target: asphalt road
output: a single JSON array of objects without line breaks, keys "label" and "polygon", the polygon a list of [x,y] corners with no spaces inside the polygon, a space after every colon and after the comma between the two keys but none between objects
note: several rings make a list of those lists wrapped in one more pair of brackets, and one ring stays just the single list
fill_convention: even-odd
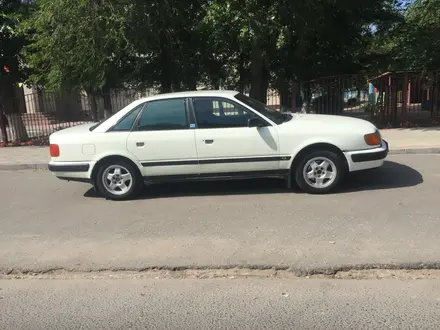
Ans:
[{"label": "asphalt road", "polygon": [[263,279],[231,280],[227,279],[205,280],[125,280],[12,280],[0,281],[0,328],[5,330],[76,329],[284,329],[323,329],[327,330],[352,329],[440,329],[440,281],[420,280],[410,282],[390,280],[363,281],[349,280],[295,280]]},{"label": "asphalt road", "polygon": [[314,196],[286,190],[283,181],[242,181],[238,182],[178,184],[150,187],[139,200],[123,202],[111,202],[96,196],[87,184],[65,182],[58,180],[46,171],[16,171],[0,172],[0,272],[29,270],[35,272],[61,268],[73,270],[132,269],[161,266],[174,267],[214,267],[236,265],[271,266],[291,266],[298,268],[331,267],[341,265],[387,263],[440,262],[440,155],[392,155],[383,168],[351,177],[340,193],[323,196]]}]

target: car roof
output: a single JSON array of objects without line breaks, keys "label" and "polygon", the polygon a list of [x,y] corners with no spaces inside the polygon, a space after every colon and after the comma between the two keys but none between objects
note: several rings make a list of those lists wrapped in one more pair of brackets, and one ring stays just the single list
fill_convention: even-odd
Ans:
[{"label": "car roof", "polygon": [[162,99],[181,98],[206,96],[215,97],[232,97],[238,94],[239,92],[231,90],[200,90],[198,91],[192,91],[178,92],[158,94],[153,96],[149,96],[141,99],[138,101],[148,101]]}]

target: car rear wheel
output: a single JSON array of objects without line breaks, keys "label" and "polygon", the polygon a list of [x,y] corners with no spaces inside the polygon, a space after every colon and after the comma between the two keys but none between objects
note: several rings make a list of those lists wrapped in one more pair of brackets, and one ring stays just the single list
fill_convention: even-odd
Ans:
[{"label": "car rear wheel", "polygon": [[134,198],[138,195],[143,184],[138,171],[132,164],[122,161],[115,161],[117,162],[103,164],[99,169],[96,180],[97,187],[100,193],[106,197],[113,200],[125,200]]},{"label": "car rear wheel", "polygon": [[314,194],[323,194],[328,193],[336,188],[339,184],[342,178],[344,169],[341,157],[336,152],[325,150],[311,152],[304,156],[299,163],[295,170],[295,178],[298,185],[301,189],[307,193]]}]

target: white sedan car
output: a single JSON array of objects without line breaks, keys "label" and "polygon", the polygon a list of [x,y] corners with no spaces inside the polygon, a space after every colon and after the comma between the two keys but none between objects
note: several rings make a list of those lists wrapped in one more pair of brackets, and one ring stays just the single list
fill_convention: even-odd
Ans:
[{"label": "white sedan car", "polygon": [[380,167],[388,153],[388,145],[382,138],[376,127],[368,121],[341,116],[302,114],[284,114],[272,109],[253,99],[235,91],[197,91],[190,92],[163,94],[135,101],[109,118],[99,123],[81,125],[56,132],[50,136],[50,159],[49,168],[59,179],[92,183],[98,192],[110,199],[121,200],[133,198],[138,194],[145,183],[176,181],[271,177],[285,178],[289,184],[295,181],[306,193],[327,193],[336,188],[346,173]]}]

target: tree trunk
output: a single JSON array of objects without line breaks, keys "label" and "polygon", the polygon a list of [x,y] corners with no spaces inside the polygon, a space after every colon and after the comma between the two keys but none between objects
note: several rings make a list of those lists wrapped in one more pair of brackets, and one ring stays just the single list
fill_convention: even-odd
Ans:
[{"label": "tree trunk", "polygon": [[[81,112],[80,108],[81,106],[78,100],[78,95],[74,92],[69,92],[65,89],[62,89],[60,93],[56,97],[54,101],[55,111],[55,116],[57,120],[64,122],[81,120]],[[52,113],[52,106],[51,101],[47,99],[49,95],[43,92],[42,96],[45,106],[40,109],[45,111],[41,113]]]},{"label": "tree trunk", "polygon": [[111,94],[106,92],[103,96],[104,104],[104,114],[105,118],[109,118],[113,113],[113,109],[111,99]]},{"label": "tree trunk", "polygon": [[311,86],[306,85],[305,87],[302,83],[300,89],[303,93],[303,101],[301,107],[301,113],[308,113],[310,110],[311,96],[312,98],[310,87]]},{"label": "tree trunk", "polygon": [[266,103],[267,101],[267,92],[269,81],[269,73],[267,68],[267,64],[263,56],[262,48],[256,43],[253,47],[251,55],[251,84],[250,97],[251,97],[261,102]]},{"label": "tree trunk", "polygon": [[186,90],[194,91],[197,90],[197,81],[196,77],[191,74],[186,74],[187,78],[186,80],[185,78],[185,86]]},{"label": "tree trunk", "polygon": [[98,111],[97,99],[95,94],[92,94],[90,99],[90,103],[92,115],[95,122],[98,122],[100,119]]},{"label": "tree trunk", "polygon": [[96,94],[89,90],[90,91],[86,91],[88,99],[89,104],[91,109],[92,117],[93,121],[97,122],[99,121],[98,112],[98,107],[97,103]]},{"label": "tree trunk", "polygon": [[101,120],[105,118],[104,103],[103,105],[104,101],[102,95],[97,95],[96,98],[97,105],[98,119]]},{"label": "tree trunk", "polygon": [[187,84],[188,88],[190,91],[194,91],[197,90],[197,81],[194,79],[190,79],[192,80],[189,80]]},{"label": "tree trunk", "polygon": [[280,98],[280,109],[282,110],[286,110],[290,108],[291,108],[291,104],[289,104],[289,97],[291,93],[290,92],[289,84],[287,82],[281,81],[283,82],[280,82],[279,90]]},{"label": "tree trunk", "polygon": [[244,55],[241,53],[239,57],[239,63],[238,67],[239,79],[238,85],[239,85],[238,91],[241,93],[244,93],[246,84],[247,84],[247,80],[245,76],[244,59],[245,61]]},{"label": "tree trunk", "polygon": [[291,84],[291,104],[292,112],[295,113],[297,112],[297,108],[298,90],[298,86],[296,82],[297,81],[292,81]]},{"label": "tree trunk", "polygon": [[182,78],[183,76],[182,82],[182,86],[184,91],[185,90],[193,91],[197,90],[197,80],[199,69],[197,65],[193,63],[192,62],[191,60],[187,59],[184,65],[183,69]]},{"label": "tree trunk", "polygon": [[[3,112],[1,108],[0,110],[0,128],[1,138],[4,143],[6,143],[8,142],[7,125],[7,118],[5,114]],[[0,106],[1,107],[1,104]]]},{"label": "tree trunk", "polygon": [[212,77],[211,80],[212,78],[212,83],[214,90],[219,90],[220,88],[220,79],[216,77]]},{"label": "tree trunk", "polygon": [[29,139],[23,120],[20,113],[14,112],[16,113],[13,113],[7,114],[7,116],[9,124],[10,137],[11,141],[25,141]]},{"label": "tree trunk", "polygon": [[28,135],[20,112],[20,101],[16,94],[14,87],[11,83],[7,81],[3,81],[0,85],[0,101],[3,105],[3,110],[8,122],[9,126],[9,131],[10,135],[8,137],[6,131],[2,134],[5,141],[9,138],[10,141],[19,140],[24,141],[28,139]]},{"label": "tree trunk", "polygon": [[267,104],[267,100],[269,85],[269,74],[270,76],[267,60],[263,58],[262,73],[262,81],[261,92],[263,99],[262,103]]},{"label": "tree trunk", "polygon": [[439,86],[435,85],[434,85],[433,89],[433,93],[432,104],[433,104],[432,111],[431,115],[433,116],[435,111],[436,114],[439,110],[440,92]]},{"label": "tree trunk", "polygon": [[167,38],[162,32],[160,38],[160,77],[161,93],[168,93],[172,91],[172,76],[171,78],[172,63],[170,51]]},{"label": "tree trunk", "polygon": [[251,55],[251,84],[250,97],[262,102],[264,101],[264,97],[262,91],[263,78],[262,75],[263,60],[261,47],[257,43],[253,47]]},{"label": "tree trunk", "polygon": [[182,89],[182,85],[178,78],[176,76],[174,80],[173,78],[172,85],[172,91],[175,92],[180,92]]}]

